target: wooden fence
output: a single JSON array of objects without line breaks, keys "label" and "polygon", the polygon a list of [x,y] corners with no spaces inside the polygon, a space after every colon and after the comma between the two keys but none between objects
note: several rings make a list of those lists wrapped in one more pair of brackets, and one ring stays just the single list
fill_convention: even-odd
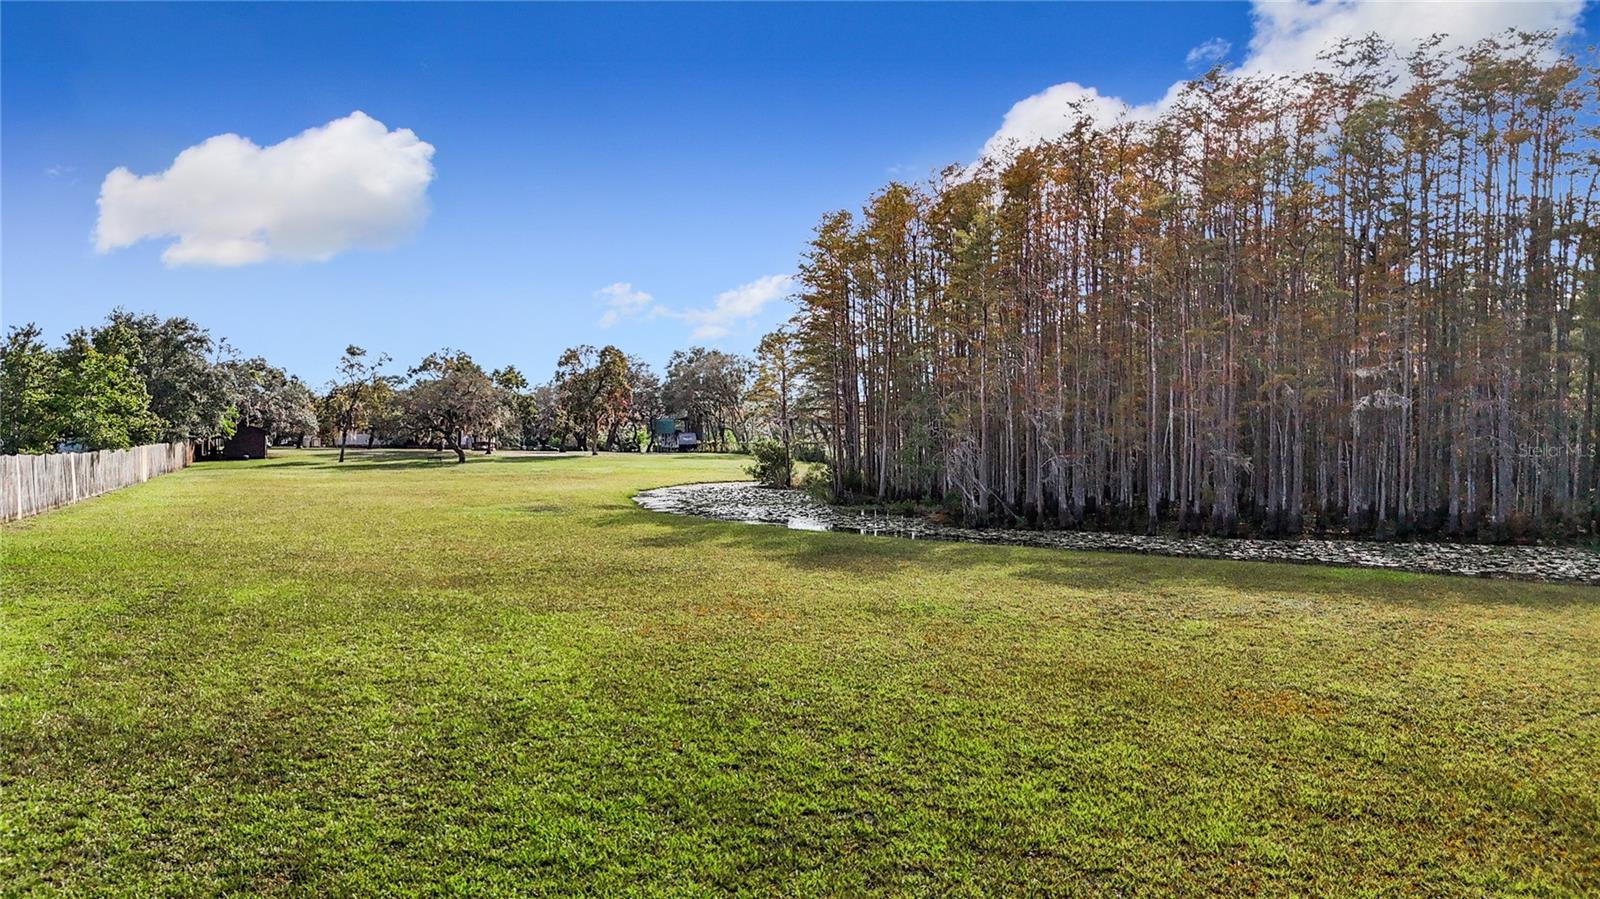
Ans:
[{"label": "wooden fence", "polygon": [[35,455],[0,455],[0,521],[19,519],[184,468],[194,461],[193,444],[188,442],[147,445],[121,450]]}]

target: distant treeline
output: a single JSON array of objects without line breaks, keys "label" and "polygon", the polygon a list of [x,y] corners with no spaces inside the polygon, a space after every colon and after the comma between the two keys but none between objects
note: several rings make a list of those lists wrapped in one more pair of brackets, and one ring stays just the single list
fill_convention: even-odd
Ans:
[{"label": "distant treeline", "polygon": [[[388,371],[388,356],[371,356],[361,346],[349,346],[338,366],[338,375],[318,404],[323,441],[346,446],[356,432],[375,445],[417,445],[451,449],[464,462],[466,447],[492,452],[495,447],[631,451],[657,449],[680,428],[695,432],[706,449],[723,450],[747,445],[755,434],[765,434],[778,426],[769,420],[767,361],[699,347],[673,353],[664,379],[646,362],[613,346],[580,345],[563,351],[548,382],[533,385],[514,365],[487,372],[465,351],[446,349],[429,355],[403,373]],[[663,435],[656,426],[664,421],[673,426]]]},{"label": "distant treeline", "polygon": [[1597,201],[1597,72],[1558,52],[1548,35],[1514,35],[1448,53],[1439,40],[1399,51],[1372,38],[1329,49],[1325,70],[1286,80],[1211,74],[1193,83],[1156,120],[1129,124],[1079,120],[1065,136],[915,187],[893,183],[872,197],[859,219],[844,211],[824,217],[806,256],[796,329],[813,412],[823,420],[835,463],[831,487],[840,495],[944,502],[972,522],[1281,534],[1328,528],[1363,533],[1441,533],[1495,537],[1596,531],[1596,368],[1600,361]]},{"label": "distant treeline", "polygon": [[188,318],[136,314],[118,309],[102,324],[68,333],[61,347],[50,347],[34,324],[10,328],[0,346],[0,451],[7,454],[127,448],[156,442],[192,441],[202,444],[232,435],[239,426],[257,426],[279,434],[307,435],[317,432],[313,393],[298,379],[258,358],[243,359]]},{"label": "distant treeline", "polygon": [[443,349],[402,370],[391,366],[391,357],[348,346],[324,392],[314,392],[299,379],[259,358],[244,359],[189,318],[135,314],[118,309],[101,324],[67,334],[59,347],[49,345],[35,325],[12,326],[0,344],[0,452],[7,454],[119,449],[160,441],[216,446],[245,426],[263,429],[272,444],[424,446],[451,450],[464,461],[466,447],[491,452],[498,447],[636,451],[677,446],[678,431],[695,432],[698,446],[713,450],[744,449],[759,437],[792,436],[790,361],[781,342],[765,341],[754,358],[698,346],[673,353],[663,378],[644,361],[613,347],[576,346],[562,353],[548,382],[533,385],[514,365],[486,371],[466,351]]}]

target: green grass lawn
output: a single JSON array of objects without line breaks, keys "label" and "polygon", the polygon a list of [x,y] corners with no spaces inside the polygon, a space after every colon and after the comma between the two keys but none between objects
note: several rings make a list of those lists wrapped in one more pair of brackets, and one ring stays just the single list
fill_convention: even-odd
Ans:
[{"label": "green grass lawn", "polygon": [[4,528],[0,613],[0,892],[352,894],[1171,894],[1592,894],[1600,889],[1600,590],[1356,570],[1090,554],[788,531],[640,512],[628,497],[645,486],[740,477],[742,459],[715,456],[475,457],[465,466],[396,453],[335,465],[329,452],[286,452],[266,462],[210,463]]}]

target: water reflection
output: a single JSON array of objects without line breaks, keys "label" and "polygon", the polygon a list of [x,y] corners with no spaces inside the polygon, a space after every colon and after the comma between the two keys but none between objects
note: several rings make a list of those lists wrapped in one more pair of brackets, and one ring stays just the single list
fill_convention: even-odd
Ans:
[{"label": "water reflection", "polygon": [[[890,536],[913,540],[918,539],[919,533],[913,526],[893,527],[877,523],[861,522],[831,522],[816,518],[800,516],[791,516],[781,521],[789,530],[822,531],[852,533],[869,536]],[[745,519],[745,523],[769,524],[775,522],[765,519]]]}]

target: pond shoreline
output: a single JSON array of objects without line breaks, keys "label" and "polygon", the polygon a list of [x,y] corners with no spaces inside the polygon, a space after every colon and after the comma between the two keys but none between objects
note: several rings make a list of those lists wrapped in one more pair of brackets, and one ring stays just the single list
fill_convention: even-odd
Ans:
[{"label": "pond shoreline", "polygon": [[802,530],[827,530],[912,539],[1215,559],[1356,567],[1461,576],[1600,585],[1600,553],[1572,546],[1515,546],[1421,542],[1390,542],[1313,538],[1274,539],[1149,536],[1104,532],[969,528],[938,524],[925,518],[832,506],[818,501],[798,490],[779,490],[744,481],[679,485],[642,491],[632,498],[645,510]]}]

